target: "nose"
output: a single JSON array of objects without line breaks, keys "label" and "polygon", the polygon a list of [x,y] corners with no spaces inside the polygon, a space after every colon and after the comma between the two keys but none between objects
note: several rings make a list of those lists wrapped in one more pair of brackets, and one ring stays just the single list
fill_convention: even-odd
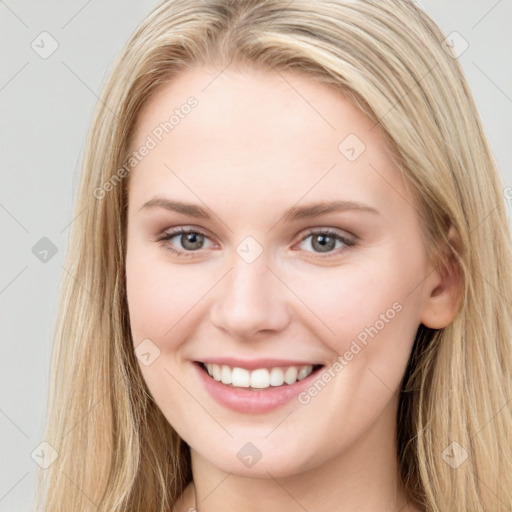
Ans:
[{"label": "nose", "polygon": [[264,253],[252,263],[248,263],[236,255],[233,267],[223,280],[219,283],[214,302],[210,311],[211,322],[218,328],[227,332],[234,337],[242,339],[251,339],[264,332],[280,331],[286,327],[290,321],[289,305],[287,303],[287,288],[283,283],[267,265],[267,260]]}]

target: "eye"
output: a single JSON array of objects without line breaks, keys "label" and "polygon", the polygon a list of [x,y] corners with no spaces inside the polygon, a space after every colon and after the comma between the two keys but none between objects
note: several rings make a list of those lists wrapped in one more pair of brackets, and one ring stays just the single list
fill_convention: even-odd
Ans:
[{"label": "eye", "polygon": [[[156,241],[163,245],[165,249],[177,255],[187,257],[196,257],[195,253],[204,248],[205,241],[210,239],[198,229],[181,227],[165,233]],[[325,257],[333,256],[340,253],[334,249],[345,249],[356,245],[356,240],[343,235],[331,229],[319,229],[311,231],[305,236],[301,240],[300,244],[308,245],[312,247],[313,251],[304,250],[318,254],[325,254]],[[309,239],[311,239],[309,244],[304,243]],[[172,243],[173,238],[178,240]],[[176,243],[179,247],[175,247]]]},{"label": "eye", "polygon": [[[209,240],[208,237],[199,231],[191,228],[185,228],[181,227],[170,232],[164,233],[157,241],[163,244],[164,248],[173,253],[181,256],[190,257],[196,256],[193,253],[203,248],[205,240]],[[177,238],[178,242],[181,247],[176,248],[172,246],[171,241],[175,238]]]},{"label": "eye", "polygon": [[313,248],[313,251],[306,251],[309,252],[315,252],[319,254],[327,254],[327,257],[340,253],[337,251],[333,254],[331,254],[335,248],[348,248],[356,245],[356,240],[344,236],[335,231],[328,229],[310,231],[306,236],[301,239],[301,245],[309,239],[312,239],[306,244]]}]

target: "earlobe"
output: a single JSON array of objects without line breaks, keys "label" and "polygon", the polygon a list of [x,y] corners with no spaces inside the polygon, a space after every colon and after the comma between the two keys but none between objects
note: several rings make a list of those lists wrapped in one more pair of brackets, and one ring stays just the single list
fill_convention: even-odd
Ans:
[{"label": "earlobe", "polygon": [[[462,278],[460,268],[452,252],[446,248],[444,259],[438,263],[437,267],[432,270],[426,281],[424,305],[420,321],[427,327],[434,329],[440,329],[445,327],[453,321],[459,311],[462,294]],[[458,237],[453,226],[449,229],[448,238],[453,247],[458,247]]]}]

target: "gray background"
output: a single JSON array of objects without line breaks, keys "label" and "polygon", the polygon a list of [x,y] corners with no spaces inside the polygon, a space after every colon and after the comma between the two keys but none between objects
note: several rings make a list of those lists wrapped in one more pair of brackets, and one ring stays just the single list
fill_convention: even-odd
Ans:
[{"label": "gray background", "polygon": [[[159,0],[102,1],[96,0],[50,1],[0,0],[0,144],[0,218],[2,246],[0,268],[1,355],[0,420],[0,511],[27,511],[32,505],[37,465],[30,456],[42,440],[47,394],[52,335],[56,319],[57,295],[73,212],[73,205],[86,136],[94,107],[112,61],[139,22]],[[484,0],[462,1],[423,0],[419,2],[447,34],[456,31],[469,43],[468,49],[459,57],[471,87],[506,186],[512,186],[511,144],[512,120],[512,69],[510,65],[512,0]],[[46,30],[58,44],[57,50],[45,60],[31,47],[33,40],[41,46],[39,35]],[[31,250],[44,237],[50,238],[57,252],[44,263]],[[50,48],[50,39],[46,38],[45,49]]]}]

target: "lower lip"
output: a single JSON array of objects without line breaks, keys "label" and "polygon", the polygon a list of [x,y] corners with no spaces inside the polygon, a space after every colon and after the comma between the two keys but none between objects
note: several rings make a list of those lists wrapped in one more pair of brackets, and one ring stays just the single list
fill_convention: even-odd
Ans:
[{"label": "lower lip", "polygon": [[303,391],[317,378],[323,367],[318,369],[305,378],[290,385],[286,385],[258,390],[253,390],[229,386],[213,379],[198,362],[194,362],[193,365],[198,373],[211,397],[221,405],[234,411],[246,414],[260,414],[272,411],[292,400]]}]

